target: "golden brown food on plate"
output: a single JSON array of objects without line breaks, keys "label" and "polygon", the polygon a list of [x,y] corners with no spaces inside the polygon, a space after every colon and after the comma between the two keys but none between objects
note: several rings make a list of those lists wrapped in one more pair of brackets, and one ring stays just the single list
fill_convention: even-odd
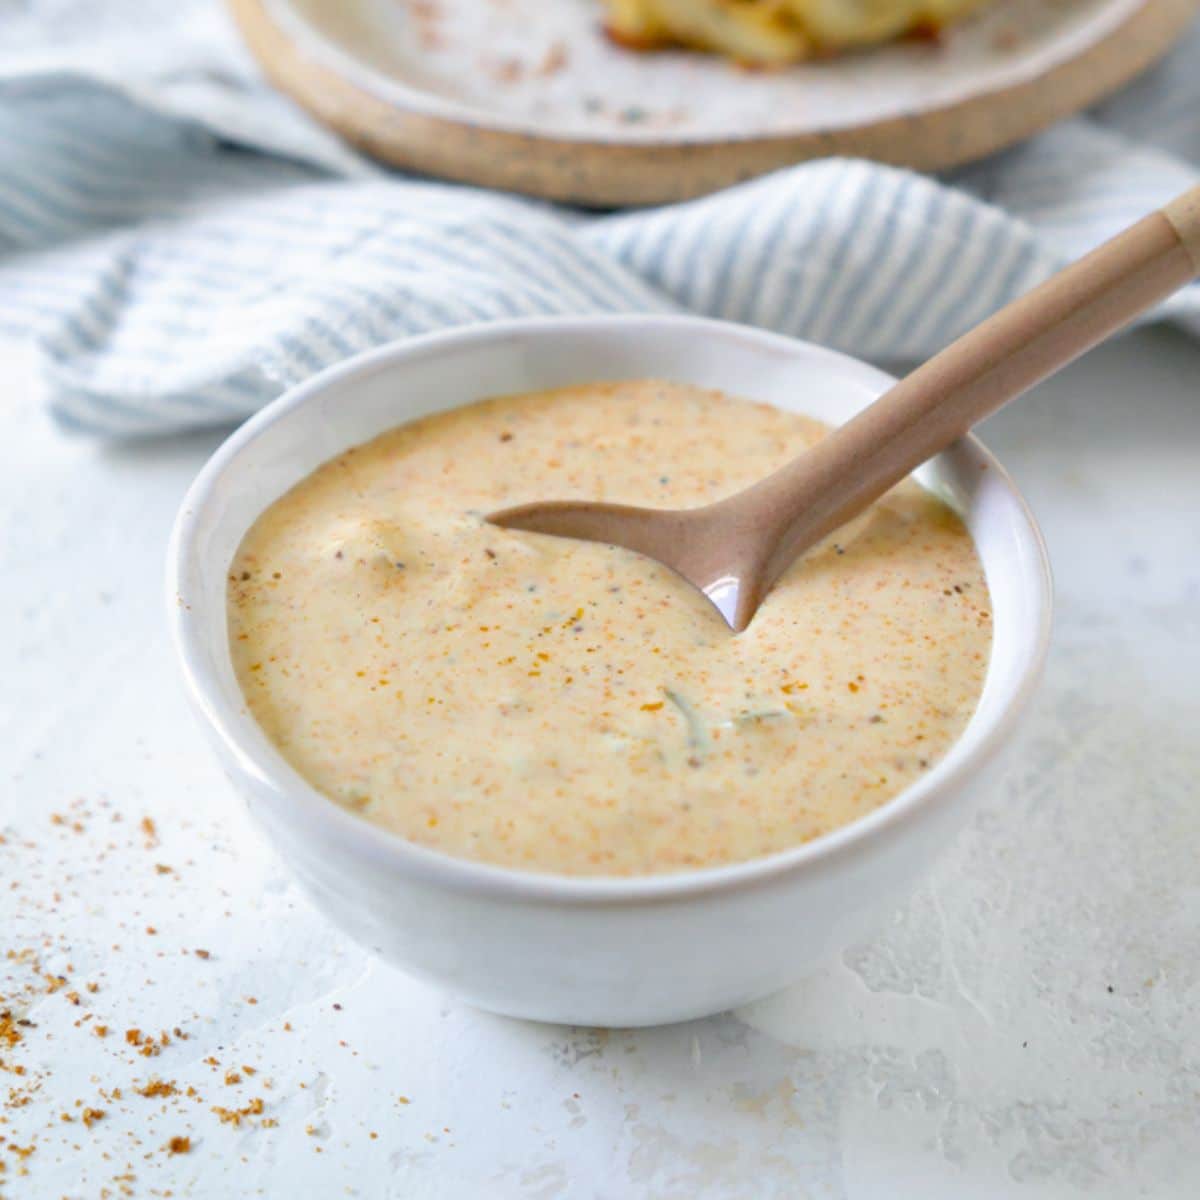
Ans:
[{"label": "golden brown food on plate", "polygon": [[983,5],[989,0],[605,0],[609,13],[607,30],[618,43],[641,50],[676,44],[716,52],[747,64],[771,67],[885,41],[913,32],[937,32],[954,20]]}]

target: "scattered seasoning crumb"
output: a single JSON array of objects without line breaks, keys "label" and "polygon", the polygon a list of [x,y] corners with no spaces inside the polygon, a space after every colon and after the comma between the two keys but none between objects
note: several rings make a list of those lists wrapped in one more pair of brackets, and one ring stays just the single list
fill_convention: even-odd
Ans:
[{"label": "scattered seasoning crumb", "polygon": [[538,68],[538,74],[542,76],[548,76],[556,74],[568,64],[568,53],[564,44],[558,40],[549,46]]},{"label": "scattered seasoning crumb", "polygon": [[107,1037],[109,1032],[109,1027],[105,1024],[97,1024],[93,1026],[92,1032],[96,1036],[102,1038]]},{"label": "scattered seasoning crumb", "polygon": [[13,1019],[10,1011],[6,1010],[0,1013],[0,1042],[12,1047],[21,1042],[22,1038],[16,1027],[16,1023]]},{"label": "scattered seasoning crumb", "polygon": [[242,1108],[232,1109],[220,1106],[213,1106],[212,1110],[218,1117],[222,1123],[240,1127],[243,1119],[263,1112],[264,1104],[262,1098],[256,1097]]},{"label": "scattered seasoning crumb", "polygon": [[211,952],[205,949],[195,949],[193,952],[195,956],[203,960],[207,960],[211,958]]},{"label": "scattered seasoning crumb", "polygon": [[177,1087],[173,1082],[154,1079],[141,1088],[135,1089],[140,1095],[146,1098],[167,1097],[177,1093]]},{"label": "scattered seasoning crumb", "polygon": [[173,1155],[189,1153],[191,1149],[191,1141],[190,1137],[184,1136],[174,1136],[167,1142],[167,1149],[169,1153]]},{"label": "scattered seasoning crumb", "polygon": [[90,1129],[94,1123],[103,1119],[106,1115],[106,1110],[88,1107],[83,1109],[81,1115],[81,1119],[86,1128]]}]

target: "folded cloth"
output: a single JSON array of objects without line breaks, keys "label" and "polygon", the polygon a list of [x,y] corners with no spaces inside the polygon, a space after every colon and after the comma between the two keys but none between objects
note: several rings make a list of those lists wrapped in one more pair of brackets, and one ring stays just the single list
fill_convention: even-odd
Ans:
[{"label": "folded cloth", "polygon": [[[50,409],[65,427],[110,435],[144,434],[238,421],[311,372],[371,346],[438,328],[520,315],[641,311],[687,311],[757,324],[880,361],[924,357],[1073,258],[1200,178],[1200,27],[1161,65],[1111,101],[1008,152],[937,179],[859,161],[832,159],[803,164],[694,202],[604,216],[390,173],[362,160],[261,83],[219,6],[206,1],[30,0],[0,20],[0,333],[32,338]],[[1162,314],[1200,336],[1200,287],[1192,286],[1163,307]]]}]

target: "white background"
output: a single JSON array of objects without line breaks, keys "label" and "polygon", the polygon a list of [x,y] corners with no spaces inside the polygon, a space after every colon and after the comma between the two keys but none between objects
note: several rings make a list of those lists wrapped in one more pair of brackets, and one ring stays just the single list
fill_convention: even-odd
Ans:
[{"label": "white background", "polygon": [[[187,484],[220,438],[210,435],[107,446],[60,435],[44,419],[20,355],[6,354],[0,424],[0,997],[27,1025],[0,1070],[0,1196],[192,1195],[205,1197],[734,1198],[1195,1197],[1200,1186],[1200,652],[1200,348],[1159,329],[1102,350],[988,423],[984,432],[1043,520],[1056,572],[1060,607],[1053,650],[1024,755],[923,888],[880,936],[783,995],[720,1019],[637,1033],[551,1028],[481,1015],[371,960],[309,910],[246,821],[185,708],[164,628],[161,579],[167,531]],[[144,1058],[123,1033],[178,1027],[188,1036]],[[245,1107],[261,1096],[264,1110],[231,1126],[210,1109]],[[180,1093],[150,1100],[131,1090],[157,1075]],[[35,1146],[23,1177],[10,1145]],[[163,1145],[190,1135],[192,1151],[171,1157]],[[78,1118],[84,1106],[105,1110],[89,1129]],[[148,815],[158,827],[154,845],[138,825]],[[69,978],[50,995],[45,973]]]}]

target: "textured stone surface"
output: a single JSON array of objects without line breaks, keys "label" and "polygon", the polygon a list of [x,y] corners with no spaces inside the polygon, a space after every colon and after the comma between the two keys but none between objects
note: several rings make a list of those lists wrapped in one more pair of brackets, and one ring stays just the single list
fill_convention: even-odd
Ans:
[{"label": "textured stone surface", "polygon": [[[0,476],[0,746],[0,953],[0,1007],[34,1023],[1,1049],[0,1094],[0,1196],[95,1196],[104,1187],[210,1196],[735,1198],[1190,1197],[1200,1192],[1200,871],[1200,352],[1176,335],[1154,331],[1100,352],[997,419],[985,432],[1040,514],[1051,546],[1060,599],[1055,646],[1023,755],[923,888],[878,936],[786,993],[717,1019],[642,1033],[555,1029],[480,1015],[368,959],[313,914],[246,822],[186,712],[163,628],[160,580],[165,538],[179,497],[216,440],[208,437],[103,449],[50,431],[25,387],[5,407]],[[145,1057],[124,1036],[177,1028],[185,1035]],[[179,1089],[167,1098],[135,1094],[155,1076]],[[211,1108],[249,1109],[261,1097],[263,1111],[224,1121]],[[165,1142],[186,1134],[191,1151],[170,1156]],[[105,1110],[85,1128],[83,1107]],[[36,1146],[24,1161],[7,1146]]]}]

